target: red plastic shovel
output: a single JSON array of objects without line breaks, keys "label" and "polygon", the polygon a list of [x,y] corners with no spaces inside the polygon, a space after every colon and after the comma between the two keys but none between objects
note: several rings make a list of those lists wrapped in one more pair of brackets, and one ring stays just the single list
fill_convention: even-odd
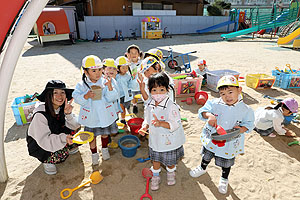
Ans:
[{"label": "red plastic shovel", "polygon": [[146,186],[146,190],[145,194],[142,195],[140,199],[141,200],[143,200],[145,198],[150,198],[148,199],[152,200],[152,196],[148,193],[149,191],[149,181],[152,177],[153,176],[152,171],[148,168],[143,168],[142,173],[142,174],[147,180]]},{"label": "red plastic shovel", "polygon": [[218,125],[216,125],[216,130],[219,135],[223,135],[227,134],[226,130],[222,127]]},{"label": "red plastic shovel", "polygon": [[189,105],[193,104],[193,99],[192,98],[188,98],[184,100],[181,100],[181,102],[186,102],[187,105]]}]

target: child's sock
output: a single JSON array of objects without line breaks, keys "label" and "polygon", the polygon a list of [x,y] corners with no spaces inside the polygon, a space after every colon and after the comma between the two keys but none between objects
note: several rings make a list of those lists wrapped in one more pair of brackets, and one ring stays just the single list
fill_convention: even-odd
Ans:
[{"label": "child's sock", "polygon": [[103,138],[105,137],[101,137],[102,147],[103,148],[107,148],[109,141],[109,137]]},{"label": "child's sock", "polygon": [[230,171],[231,167],[226,168],[222,167],[222,178],[227,179],[228,179],[228,178]]},{"label": "child's sock", "polygon": [[175,167],[171,169],[172,168],[166,167],[166,168],[168,172],[172,172],[176,171],[176,164]]},{"label": "child's sock", "polygon": [[92,154],[97,153],[97,147],[93,148],[94,149],[90,148],[90,149],[92,153]]},{"label": "child's sock", "polygon": [[133,106],[137,106],[137,103],[133,103]]},{"label": "child's sock", "polygon": [[161,173],[161,168],[160,168],[157,170],[153,169],[153,166],[150,168],[153,174],[153,176],[159,176],[160,171]]},{"label": "child's sock", "polygon": [[210,162],[208,161],[204,161],[206,160],[202,159],[201,166],[202,169],[205,170],[206,170],[207,166]]}]

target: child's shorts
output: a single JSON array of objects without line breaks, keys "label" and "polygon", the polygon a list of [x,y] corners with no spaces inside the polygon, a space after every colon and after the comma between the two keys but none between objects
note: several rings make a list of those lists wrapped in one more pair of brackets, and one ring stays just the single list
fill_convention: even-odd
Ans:
[{"label": "child's shorts", "polygon": [[167,166],[169,166],[176,165],[178,160],[182,158],[184,155],[184,150],[183,146],[182,146],[177,149],[165,152],[161,152],[153,151],[153,150],[150,146],[149,149],[149,155],[151,160],[154,161],[159,162],[164,165]]},{"label": "child's shorts", "polygon": [[104,128],[98,127],[94,128],[84,127],[84,131],[86,131],[93,132],[95,137],[99,135],[107,135],[114,134],[118,133],[118,127],[116,123],[117,122],[113,122],[110,126]]},{"label": "child's shorts", "polygon": [[274,130],[274,128],[272,127],[268,129],[264,130],[259,129],[255,127],[254,130],[262,136],[267,136],[271,134]]},{"label": "child's shorts", "polygon": [[202,159],[208,162],[210,162],[212,158],[215,158],[215,164],[220,167],[228,168],[234,165],[235,158],[229,159],[224,158],[216,156],[214,155],[216,154],[208,150],[204,147],[202,147]]},{"label": "child's shorts", "polygon": [[131,101],[125,102],[124,103],[125,97],[126,96],[120,98],[120,104],[121,104],[127,109],[131,108],[130,107]]}]

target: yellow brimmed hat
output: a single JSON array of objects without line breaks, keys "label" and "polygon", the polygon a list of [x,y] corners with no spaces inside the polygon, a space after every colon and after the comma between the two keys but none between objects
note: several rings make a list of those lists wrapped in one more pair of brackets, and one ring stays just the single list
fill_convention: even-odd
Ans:
[{"label": "yellow brimmed hat", "polygon": [[218,82],[217,86],[217,90],[222,86],[235,86],[239,87],[239,83],[236,78],[232,75],[226,75],[222,77]]},{"label": "yellow brimmed hat", "polygon": [[89,69],[87,68],[93,69],[102,68],[103,66],[101,61],[100,58],[94,55],[88,55],[90,56],[85,56],[87,57],[83,58],[82,63],[82,68]]},{"label": "yellow brimmed hat", "polygon": [[116,65],[121,66],[129,65],[129,60],[124,56],[120,56],[116,59],[115,63],[116,61]]},{"label": "yellow brimmed hat", "polygon": [[110,58],[108,58],[103,61],[103,65],[107,67],[112,67],[117,69],[117,66],[114,59]]}]

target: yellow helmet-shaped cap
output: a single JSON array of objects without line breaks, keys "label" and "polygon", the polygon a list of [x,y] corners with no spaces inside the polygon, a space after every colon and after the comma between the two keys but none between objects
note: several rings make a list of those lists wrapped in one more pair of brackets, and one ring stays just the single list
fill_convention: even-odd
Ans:
[{"label": "yellow helmet-shaped cap", "polygon": [[115,63],[116,61],[116,65],[120,66],[118,65],[122,66],[125,65],[129,65],[129,60],[124,56],[120,56],[116,59]]},{"label": "yellow helmet-shaped cap", "polygon": [[141,65],[140,72],[143,73],[153,65],[159,62],[155,58],[151,56],[146,58],[141,62]]},{"label": "yellow helmet-shaped cap", "polygon": [[237,79],[232,75],[226,75],[222,77],[218,82],[217,86],[217,90],[222,86],[235,86],[239,87],[239,83]]},{"label": "yellow helmet-shaped cap", "polygon": [[100,58],[94,55],[88,55],[90,56],[85,56],[87,57],[83,58],[82,63],[82,67],[87,69],[89,68],[93,69],[102,68],[103,66],[101,61]]},{"label": "yellow helmet-shaped cap", "polygon": [[117,66],[114,59],[110,58],[108,58],[103,61],[103,65],[107,67],[112,67],[117,69]]},{"label": "yellow helmet-shaped cap", "polygon": [[154,56],[157,60],[161,60],[163,58],[163,54],[162,51],[156,48],[152,49],[151,49],[146,52],[145,53],[145,57],[150,56],[148,55]]}]

